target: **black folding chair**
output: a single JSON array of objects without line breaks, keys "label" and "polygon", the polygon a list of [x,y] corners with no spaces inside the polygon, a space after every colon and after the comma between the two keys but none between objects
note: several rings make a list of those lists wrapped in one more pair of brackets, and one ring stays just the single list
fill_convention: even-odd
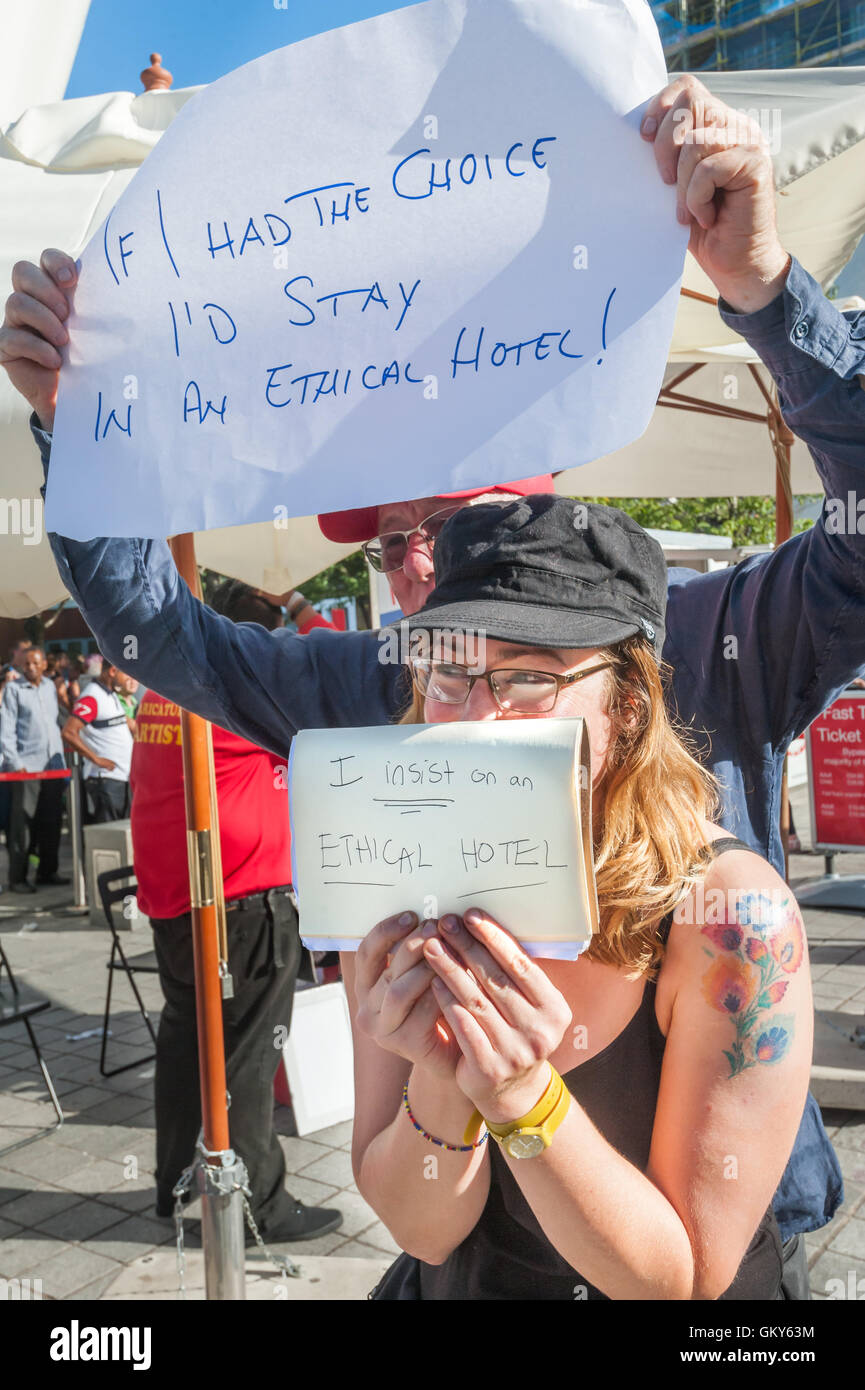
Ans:
[{"label": "black folding chair", "polygon": [[155,1053],[106,1071],[106,1060],[113,978],[116,970],[125,971],[155,1048],[156,1036],[151,1021],[135,980],[136,973],[159,974],[155,953],[151,951],[132,957],[127,957],[116,928],[113,909],[119,904],[135,898],[138,890],[131,865],[104,871],[97,877],[97,884],[107,923],[112,935],[112,949],[107,968],[109,973],[104,1018],[100,1062],[100,1073],[107,1078],[153,1060]]},{"label": "black folding chair", "polygon": [[[0,1155],[4,1155],[59,1129],[65,1118],[30,1022],[32,1016],[51,1007],[51,1001],[46,999],[23,999],[6,954],[0,944],[0,1028],[20,1022],[25,1026],[57,1117],[57,1123],[39,1130],[34,1134],[0,1149]],[[8,985],[4,985],[3,978],[4,969],[8,977]]]}]

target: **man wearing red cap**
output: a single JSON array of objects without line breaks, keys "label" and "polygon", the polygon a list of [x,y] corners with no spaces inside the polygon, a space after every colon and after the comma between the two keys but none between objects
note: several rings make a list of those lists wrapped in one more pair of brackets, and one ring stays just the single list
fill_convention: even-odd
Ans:
[{"label": "man wearing red cap", "polygon": [[425,603],[435,585],[432,547],[442,526],[461,507],[481,498],[501,498],[553,492],[553,475],[547,474],[518,481],[413,500],[323,514],[318,519],[323,535],[334,542],[361,543],[365,554],[373,568],[387,575],[397,604],[405,615],[416,613]]}]

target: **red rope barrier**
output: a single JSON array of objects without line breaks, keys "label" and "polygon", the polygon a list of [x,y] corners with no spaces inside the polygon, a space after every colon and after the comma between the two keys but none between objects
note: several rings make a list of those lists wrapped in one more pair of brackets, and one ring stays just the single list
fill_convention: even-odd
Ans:
[{"label": "red rope barrier", "polygon": [[4,773],[0,773],[0,782],[22,781],[29,780],[66,779],[71,778],[71,772],[68,768],[61,770],[47,770],[39,772],[16,771]]}]

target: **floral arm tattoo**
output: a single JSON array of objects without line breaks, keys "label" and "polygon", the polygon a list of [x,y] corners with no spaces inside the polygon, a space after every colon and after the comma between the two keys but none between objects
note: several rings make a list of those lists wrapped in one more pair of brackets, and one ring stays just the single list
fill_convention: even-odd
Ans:
[{"label": "floral arm tattoo", "polygon": [[735,1041],[724,1054],[730,1066],[729,1078],[759,1064],[774,1064],[784,1059],[790,1048],[794,1032],[793,1015],[776,1016],[767,1021],[765,1013],[783,999],[792,977],[805,959],[803,930],[795,901],[786,893],[781,899],[763,894],[748,893],[736,895],[735,911],[721,909],[720,920],[702,926],[701,931],[717,950],[702,949],[713,960],[702,981],[703,996],[713,1009],[729,1016],[736,1029]]}]

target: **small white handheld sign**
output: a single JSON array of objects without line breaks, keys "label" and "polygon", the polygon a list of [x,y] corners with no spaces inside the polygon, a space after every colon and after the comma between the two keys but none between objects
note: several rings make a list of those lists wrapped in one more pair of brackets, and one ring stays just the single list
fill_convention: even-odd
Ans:
[{"label": "small white handheld sign", "polygon": [[667,83],[662,49],[650,8],[643,0],[429,0],[271,52],[208,86],[182,108],[84,251],[59,391],[46,508],[48,528],[68,537],[165,535],[293,517],[471,488],[570,468],[624,447],[643,432],[653,412],[672,334],[688,233],[675,218],[675,190],[664,186],[639,125],[644,104]]},{"label": "small white handheld sign", "polygon": [[592,859],[589,742],[582,719],[545,719],[302,731],[293,741],[289,764],[293,881],[299,899],[301,936],[308,948],[353,950],[377,922],[408,909],[423,919],[480,906],[516,936],[530,955],[573,959],[587,948],[598,921]]}]

